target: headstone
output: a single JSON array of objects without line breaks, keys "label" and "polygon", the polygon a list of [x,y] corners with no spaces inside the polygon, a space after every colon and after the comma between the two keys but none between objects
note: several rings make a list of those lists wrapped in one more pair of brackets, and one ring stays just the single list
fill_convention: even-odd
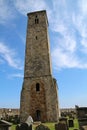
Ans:
[{"label": "headstone", "polygon": [[32,125],[28,126],[28,124],[26,123],[22,123],[21,125],[17,125],[16,128],[16,130],[32,130]]},{"label": "headstone", "polygon": [[26,121],[26,122],[28,125],[29,126],[33,124],[33,120],[31,116],[29,116]]},{"label": "headstone", "polygon": [[20,126],[20,130],[28,130],[28,124],[26,123],[22,123]]},{"label": "headstone", "polygon": [[37,126],[35,130],[50,130],[48,127],[41,124]]},{"label": "headstone", "polygon": [[68,130],[68,128],[66,124],[64,123],[57,123],[59,124],[55,124],[55,130]]},{"label": "headstone", "polygon": [[0,120],[0,130],[9,130],[9,128],[12,124],[4,120]]},{"label": "headstone", "polygon": [[71,120],[68,120],[69,127],[74,127],[74,123],[73,120],[69,119]]},{"label": "headstone", "polygon": [[32,125],[29,125],[31,126],[27,126],[29,127],[28,130],[32,130]]},{"label": "headstone", "polygon": [[59,118],[59,122],[61,123],[65,123],[67,126],[67,118],[65,117],[61,117],[63,118]]}]

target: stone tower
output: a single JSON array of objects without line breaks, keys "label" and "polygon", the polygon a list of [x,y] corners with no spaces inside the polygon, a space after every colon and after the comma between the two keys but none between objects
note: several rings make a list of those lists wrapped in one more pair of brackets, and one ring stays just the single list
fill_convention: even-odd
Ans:
[{"label": "stone tower", "polygon": [[59,110],[58,102],[57,87],[56,80],[52,77],[52,73],[50,57],[49,43],[48,30],[48,22],[46,12],[45,10],[42,11],[34,12],[26,14],[28,15],[28,18],[27,33],[26,40],[26,46],[25,61],[24,80],[22,89],[21,93],[20,112],[21,122],[25,121],[30,114],[35,122],[39,120],[43,122],[48,121],[52,121],[50,122],[56,121],[58,120]]}]

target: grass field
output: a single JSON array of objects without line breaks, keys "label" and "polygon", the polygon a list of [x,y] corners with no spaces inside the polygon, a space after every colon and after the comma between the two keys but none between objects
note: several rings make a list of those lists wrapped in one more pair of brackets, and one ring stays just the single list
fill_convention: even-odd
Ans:
[{"label": "grass field", "polygon": [[[55,124],[57,123],[43,123],[43,125],[45,125],[49,127],[50,129],[51,130],[55,130]],[[79,128],[77,119],[74,119],[74,127],[70,127],[69,130],[72,130],[76,128],[77,130]],[[11,130],[15,130],[15,127],[17,126],[13,125],[12,124]],[[33,127],[34,130],[35,130],[35,127],[38,126],[34,124]]]},{"label": "grass field", "polygon": [[16,125],[12,125],[11,130],[15,130]]}]

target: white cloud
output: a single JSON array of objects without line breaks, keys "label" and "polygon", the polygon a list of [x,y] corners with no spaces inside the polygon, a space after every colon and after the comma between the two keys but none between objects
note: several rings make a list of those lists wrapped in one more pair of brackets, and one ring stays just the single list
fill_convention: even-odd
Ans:
[{"label": "white cloud", "polygon": [[[53,14],[52,12],[52,8],[50,7],[51,5],[52,7],[52,1],[50,0],[50,2],[46,0],[30,0],[32,1],[26,0],[20,0],[22,1],[17,0],[13,0],[14,5],[17,11],[26,16],[27,13],[36,11],[45,10],[47,11],[47,16],[48,14],[49,19],[51,19]],[[49,7],[49,3],[50,5]]]},{"label": "white cloud", "polygon": [[82,45],[81,49],[80,49],[83,54],[87,54],[87,38],[83,38],[81,41],[81,45]]},{"label": "white cloud", "polygon": [[68,52],[69,50],[70,53],[74,53],[76,50],[76,43],[75,39],[67,35],[68,36],[64,36],[64,39],[60,41],[63,43],[58,43],[64,45],[61,47],[65,49],[64,50]]},{"label": "white cloud", "polygon": [[8,46],[1,42],[0,43],[0,54],[2,58],[1,60],[2,60],[8,63],[8,65],[14,68],[18,69],[22,69],[22,67],[19,59],[17,59],[16,52],[8,47]]},{"label": "white cloud", "polygon": [[[79,2],[78,0],[74,6],[70,3],[72,3],[72,0],[71,1],[65,0],[64,1],[59,0],[55,0],[54,2],[53,0],[54,6],[53,11],[55,12],[52,19],[51,24],[51,28],[53,32],[60,33],[58,34],[62,36],[63,37],[59,37],[54,40],[55,44],[56,45],[52,51],[52,54],[53,64],[57,69],[66,68],[76,68],[87,69],[87,57],[85,54],[85,59],[83,53],[87,54],[86,53],[87,49],[87,17],[86,19],[87,15],[87,7],[86,9],[87,3],[83,0],[81,0],[82,4],[81,6],[80,0]],[[80,56],[79,54],[80,52]],[[63,5],[62,3],[63,2]]]},{"label": "white cloud", "polygon": [[82,14],[87,15],[87,1],[85,0],[82,0],[78,1],[79,6],[81,10]]},{"label": "white cloud", "polygon": [[20,0],[14,0],[14,4],[17,10],[21,13],[25,15],[29,12],[34,11],[43,10],[41,9],[46,9],[47,5],[44,0],[30,0],[32,1],[27,0],[23,0],[19,1]]},{"label": "white cloud", "polygon": [[86,50],[87,48],[87,38],[84,38],[81,43],[82,43],[83,46]]},{"label": "white cloud", "polygon": [[8,22],[9,20],[14,18],[15,16],[14,11],[11,4],[9,3],[12,1],[6,0],[0,0],[0,24],[6,24],[7,20]]},{"label": "white cloud", "polygon": [[[56,42],[54,41],[56,48],[55,46],[52,53],[53,55],[53,60],[55,60],[55,66],[59,64],[59,67],[62,68],[76,68],[87,68],[86,58],[83,61],[84,57],[79,57],[78,52],[78,51],[82,53],[87,54],[86,52],[87,50],[87,15],[87,1],[85,0],[80,0],[82,1],[76,0],[78,1],[73,2],[73,0],[51,0],[50,3],[46,0],[14,0],[10,2],[14,3],[13,4],[15,9],[22,14],[25,15],[29,12],[46,9],[47,10],[49,26],[51,30],[51,32],[56,32],[54,33],[59,34],[63,37],[57,37],[58,40]],[[12,17],[12,14],[11,9],[13,12],[12,8],[7,8],[9,7],[7,2],[5,0],[1,0],[0,3],[2,7],[0,10],[1,21],[5,21],[7,17]],[[12,62],[11,57],[8,57],[10,56],[4,54],[5,58],[4,58],[5,60],[7,56],[8,62],[10,65],[16,63],[14,59],[14,63]],[[72,63],[72,64],[69,63],[73,62]],[[86,55],[84,56],[86,57]]]},{"label": "white cloud", "polygon": [[15,78],[23,78],[23,74],[19,73],[15,74],[8,75],[10,76],[8,77]]},{"label": "white cloud", "polygon": [[83,63],[83,61],[78,57],[74,54],[68,52],[64,52],[61,48],[55,48],[57,49],[53,50],[52,55],[53,62],[52,60],[54,68],[55,69],[59,69],[59,70],[63,68],[74,68],[87,69],[87,63]]}]

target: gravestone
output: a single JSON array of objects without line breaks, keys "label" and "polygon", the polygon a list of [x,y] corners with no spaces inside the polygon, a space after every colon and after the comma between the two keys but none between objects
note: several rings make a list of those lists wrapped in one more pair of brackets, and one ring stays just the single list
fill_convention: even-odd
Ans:
[{"label": "gravestone", "polygon": [[74,123],[73,120],[69,119],[71,120],[68,120],[69,127],[74,127]]},{"label": "gravestone", "polygon": [[16,128],[16,130],[32,130],[32,125],[28,126],[28,124],[26,123],[22,123],[21,125],[17,125]]},{"label": "gravestone", "polygon": [[[80,130],[84,130],[84,127],[83,126],[87,126],[87,112],[87,107],[77,107],[76,105],[76,111],[79,124],[79,126]],[[87,127],[86,128],[86,130],[87,130]]]},{"label": "gravestone", "polygon": [[29,127],[28,125],[28,130],[32,130],[32,125],[30,125]]},{"label": "gravestone", "polygon": [[30,116],[29,116],[26,121],[26,122],[28,125],[29,126],[33,124],[33,118]]},{"label": "gravestone", "polygon": [[66,124],[64,123],[57,123],[59,124],[55,124],[55,130],[68,130],[68,128]]},{"label": "gravestone", "polygon": [[59,122],[61,123],[65,123],[67,126],[67,118],[65,117],[61,117],[63,118],[59,118]]},{"label": "gravestone", "polygon": [[4,120],[0,120],[0,130],[9,130],[9,129],[12,124]]},{"label": "gravestone", "polygon": [[26,123],[22,123],[20,126],[20,130],[28,130],[28,124]]},{"label": "gravestone", "polygon": [[35,130],[50,130],[48,127],[41,124],[37,126]]},{"label": "gravestone", "polygon": [[66,117],[63,117],[59,118],[59,123],[64,124],[66,125],[67,129],[68,130],[68,125],[67,118]]}]

